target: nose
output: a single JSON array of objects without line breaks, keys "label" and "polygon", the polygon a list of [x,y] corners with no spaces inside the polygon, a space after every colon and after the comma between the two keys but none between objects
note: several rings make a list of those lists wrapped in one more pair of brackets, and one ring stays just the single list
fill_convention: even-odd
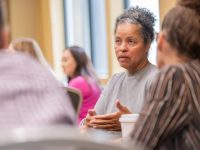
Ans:
[{"label": "nose", "polygon": [[66,64],[65,63],[62,59],[61,61],[61,66],[64,68]]},{"label": "nose", "polygon": [[127,46],[125,42],[122,42],[119,48],[121,52],[126,52],[127,50]]}]

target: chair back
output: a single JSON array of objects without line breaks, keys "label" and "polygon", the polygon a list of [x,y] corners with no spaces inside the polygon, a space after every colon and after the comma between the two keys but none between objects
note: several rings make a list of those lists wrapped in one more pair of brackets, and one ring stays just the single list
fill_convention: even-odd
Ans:
[{"label": "chair back", "polygon": [[74,108],[75,112],[77,115],[78,117],[80,110],[80,109],[82,102],[82,95],[80,91],[76,89],[68,87],[64,87],[66,88],[66,92],[69,96],[71,100],[71,102]]}]

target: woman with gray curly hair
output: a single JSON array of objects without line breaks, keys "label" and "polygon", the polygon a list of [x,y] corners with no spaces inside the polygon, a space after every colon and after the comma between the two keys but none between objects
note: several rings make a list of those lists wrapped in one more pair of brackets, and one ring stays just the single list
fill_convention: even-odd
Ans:
[{"label": "woman with gray curly hair", "polygon": [[89,111],[84,122],[86,128],[87,127],[98,128],[107,130],[116,131],[120,131],[121,127],[119,121],[121,114],[130,113],[137,113],[140,111],[143,101],[146,89],[148,86],[148,82],[153,74],[156,70],[156,67],[149,62],[147,58],[149,50],[151,44],[154,39],[154,27],[155,20],[154,16],[148,9],[136,7],[132,7],[128,9],[116,19],[115,27],[114,31],[115,39],[115,51],[117,59],[121,67],[127,70],[124,72],[115,74],[108,83],[102,93],[100,98],[97,102],[95,109]]}]

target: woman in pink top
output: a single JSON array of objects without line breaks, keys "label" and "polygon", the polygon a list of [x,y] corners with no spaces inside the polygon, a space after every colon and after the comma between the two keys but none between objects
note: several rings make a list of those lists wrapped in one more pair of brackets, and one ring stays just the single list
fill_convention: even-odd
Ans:
[{"label": "woman in pink top", "polygon": [[63,53],[62,60],[62,65],[64,73],[67,75],[68,79],[68,86],[77,89],[81,91],[83,99],[78,120],[79,122],[84,118],[86,117],[88,109],[89,109],[93,108],[97,101],[99,97],[101,92],[100,88],[100,84],[98,79],[91,62],[89,58],[87,56],[84,50],[80,47],[76,46],[72,46],[65,49]]}]

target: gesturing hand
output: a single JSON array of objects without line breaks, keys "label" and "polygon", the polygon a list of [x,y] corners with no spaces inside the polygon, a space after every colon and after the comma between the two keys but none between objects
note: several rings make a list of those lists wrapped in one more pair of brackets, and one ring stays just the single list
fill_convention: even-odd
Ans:
[{"label": "gesturing hand", "polygon": [[96,114],[95,110],[94,109],[90,109],[89,108],[88,113],[85,119],[84,126],[85,127],[92,127],[90,125],[90,121],[94,119],[94,117]]},{"label": "gesturing hand", "polygon": [[103,115],[98,115],[94,116],[92,120],[91,119],[89,125],[93,127],[93,128],[106,129],[104,130],[115,131],[119,131],[121,130],[121,126],[119,121],[119,117],[120,118],[122,114],[127,114],[131,113],[126,106],[123,106],[119,101],[118,99],[116,102],[116,107],[117,107],[119,111],[109,114]]}]

